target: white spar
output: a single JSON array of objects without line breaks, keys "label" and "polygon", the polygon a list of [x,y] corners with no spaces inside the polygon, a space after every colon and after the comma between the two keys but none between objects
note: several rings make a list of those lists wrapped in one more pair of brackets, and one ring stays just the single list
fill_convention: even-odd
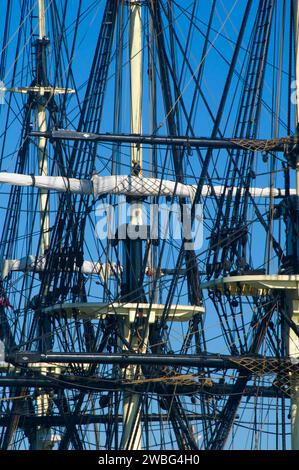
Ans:
[{"label": "white spar", "polygon": [[[52,190],[60,192],[70,192],[76,194],[93,194],[95,197],[106,194],[120,194],[128,196],[173,196],[189,198],[193,201],[198,186],[179,183],[170,180],[154,178],[149,178],[140,176],[118,175],[103,176],[95,175],[89,180],[64,177],[60,176],[37,176],[13,173],[0,172],[0,184],[2,183],[19,186],[31,187],[35,187],[46,190]],[[285,192],[283,189],[266,187],[264,188],[253,187],[248,189],[251,196],[256,198],[260,197],[265,198],[272,197],[277,198],[285,196]],[[220,197],[225,190],[226,196],[231,190],[233,198],[237,194],[238,188],[224,187],[216,184],[213,188],[215,196]],[[208,185],[204,185],[202,191],[202,196],[212,196],[212,188]],[[295,189],[290,189],[290,195],[296,194]],[[244,194],[245,190],[241,189],[241,194]]]},{"label": "white spar", "polygon": [[[46,268],[46,257],[30,255],[19,259],[4,259],[0,261],[0,271],[3,279],[7,277],[12,272],[43,272]],[[71,268],[74,271],[80,272],[86,275],[99,275],[103,281],[107,278],[116,277],[120,277],[122,271],[122,267],[113,262],[109,263],[103,263],[89,260],[85,260],[80,268],[75,265]]]}]

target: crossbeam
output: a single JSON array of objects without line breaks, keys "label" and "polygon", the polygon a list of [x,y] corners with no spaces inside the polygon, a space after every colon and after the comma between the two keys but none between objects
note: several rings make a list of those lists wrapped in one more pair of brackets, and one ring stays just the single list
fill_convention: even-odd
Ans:
[{"label": "crossbeam", "polygon": [[6,93],[6,92],[23,94],[36,93],[40,94],[41,95],[48,94],[52,95],[67,94],[74,94],[75,90],[73,89],[58,87],[35,85],[34,86],[22,87],[16,87],[10,88],[4,87],[0,87],[0,92],[2,92]]},{"label": "crossbeam", "polygon": [[260,152],[274,151],[288,153],[294,152],[298,149],[299,141],[297,137],[288,136],[283,138],[275,139],[247,139],[194,137],[184,136],[166,136],[138,134],[102,134],[88,133],[62,129],[54,130],[42,133],[38,131],[32,131],[29,135],[33,137],[45,137],[54,140],[58,140],[96,142],[104,142],[143,145],[152,145],[181,146],[208,149],[222,149],[235,150],[246,149],[251,151]]},{"label": "crossbeam", "polygon": [[5,358],[6,362],[22,364],[45,363],[71,363],[110,364],[118,364],[122,366],[133,365],[149,366],[161,365],[195,367],[205,367],[219,369],[227,369],[248,370],[251,364],[254,364],[255,369],[260,366],[262,370],[271,372],[271,368],[276,371],[280,366],[283,370],[287,368],[299,369],[299,363],[294,363],[288,358],[284,358],[266,357],[257,355],[239,356],[234,356],[215,354],[160,354],[114,353],[108,354],[104,353],[66,352],[56,352],[43,353],[27,351],[29,352],[17,352],[7,354]]},{"label": "crossbeam", "polygon": [[262,275],[255,274],[249,275],[228,276],[221,278],[216,278],[201,284],[201,289],[206,289],[218,291],[224,294],[227,293],[246,296],[251,295],[266,295],[274,291],[297,291],[299,287],[299,275],[272,274]]},{"label": "crossbeam", "polygon": [[[165,310],[165,304],[152,304],[137,302],[120,303],[116,302],[110,304],[93,302],[85,303],[68,303],[58,304],[44,308],[43,310],[43,314],[52,316],[53,315],[66,315],[67,317],[71,317],[75,316],[81,319],[104,319],[108,316],[120,316],[128,319],[129,323],[134,323],[137,317],[140,318],[147,318],[150,323],[154,323],[157,318],[161,318],[164,314]],[[204,308],[201,306],[179,305],[172,305],[167,309],[169,321],[180,322],[190,320],[195,315],[204,313]]]}]

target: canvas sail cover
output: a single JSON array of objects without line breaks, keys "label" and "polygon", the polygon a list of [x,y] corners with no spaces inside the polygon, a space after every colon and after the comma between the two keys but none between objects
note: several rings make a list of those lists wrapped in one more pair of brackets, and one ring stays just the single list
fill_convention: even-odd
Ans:
[{"label": "canvas sail cover", "polygon": [[[70,192],[76,194],[93,194],[95,197],[106,194],[122,194],[128,196],[173,196],[189,198],[193,201],[198,186],[179,183],[164,179],[141,177],[142,176],[119,175],[102,176],[94,175],[91,180],[71,178],[59,176],[37,176],[21,174],[0,172],[0,183],[21,186],[30,186],[48,190],[52,190],[60,192]],[[264,187],[266,188],[255,188],[249,188],[249,193],[254,197],[283,197],[285,193],[283,189]],[[234,188],[219,186],[213,186],[213,194],[220,196],[225,192],[232,191],[232,196],[236,195],[238,188]],[[202,196],[208,196],[212,195],[212,191],[210,186],[204,185],[202,191]],[[290,190],[290,194],[295,194],[295,190]],[[241,193],[244,193],[245,189],[241,189]]]}]

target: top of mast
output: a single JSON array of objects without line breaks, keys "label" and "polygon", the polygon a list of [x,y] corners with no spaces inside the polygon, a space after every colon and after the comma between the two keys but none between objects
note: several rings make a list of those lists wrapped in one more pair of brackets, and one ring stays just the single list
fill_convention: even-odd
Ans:
[{"label": "top of mast", "polygon": [[38,13],[39,31],[39,39],[43,39],[46,35],[45,16],[45,4],[44,0],[38,0]]}]

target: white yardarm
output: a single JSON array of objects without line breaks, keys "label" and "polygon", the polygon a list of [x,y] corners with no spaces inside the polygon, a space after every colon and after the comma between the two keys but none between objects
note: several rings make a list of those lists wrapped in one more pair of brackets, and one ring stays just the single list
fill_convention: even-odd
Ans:
[{"label": "white yardarm", "polygon": [[[8,184],[18,186],[30,186],[42,189],[61,192],[68,192],[76,194],[93,194],[95,197],[107,194],[113,194],[129,196],[139,196],[143,197],[154,196],[187,198],[193,201],[197,189],[197,185],[193,185],[183,184],[168,180],[127,175],[123,175],[101,176],[95,175],[90,179],[80,179],[57,176],[45,176],[20,174],[16,173],[0,172],[0,183]],[[239,193],[243,196],[245,188],[231,187],[213,186],[213,190],[209,185],[203,185],[201,193],[202,197],[220,197],[225,191],[225,194],[231,193],[232,198]],[[265,188],[251,187],[248,190],[252,197],[259,198],[277,197],[278,198],[285,196],[285,189],[264,187]],[[290,189],[290,195],[296,194],[294,189]]]}]

